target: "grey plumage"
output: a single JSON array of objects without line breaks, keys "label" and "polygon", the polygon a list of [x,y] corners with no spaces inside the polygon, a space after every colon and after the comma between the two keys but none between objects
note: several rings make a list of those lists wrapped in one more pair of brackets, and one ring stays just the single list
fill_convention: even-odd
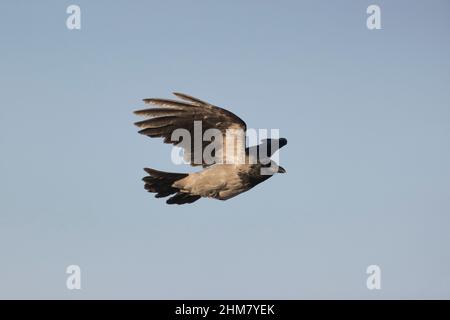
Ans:
[{"label": "grey plumage", "polygon": [[[259,146],[243,149],[245,163],[234,162],[230,163],[206,163],[203,159],[202,163],[195,163],[194,158],[195,151],[200,151],[203,155],[203,149],[211,142],[205,141],[200,144],[201,150],[193,150],[196,144],[192,141],[190,150],[184,150],[189,160],[191,165],[201,165],[205,168],[201,171],[189,174],[164,172],[148,168],[143,169],[150,175],[143,178],[145,189],[149,192],[154,193],[157,198],[172,196],[167,200],[167,204],[182,204],[191,203],[202,197],[207,197],[226,200],[248,190],[267,179],[276,173],[285,172],[282,168],[270,161],[264,164],[258,161],[252,164],[250,162],[252,155],[251,148],[259,148]],[[184,129],[188,131],[193,140],[194,134],[194,121],[202,121],[202,134],[209,129],[218,129],[224,137],[229,129],[238,129],[245,133],[247,127],[244,121],[231,112],[194,97],[180,93],[174,93],[181,101],[177,100],[149,98],[142,101],[157,107],[135,111],[135,114],[147,118],[134,124],[140,128],[139,133],[152,137],[162,137],[165,143],[177,145],[178,141],[171,141],[171,135],[175,129]],[[287,139],[279,139],[279,147],[285,146]],[[269,174],[262,175],[260,170],[264,168],[269,170]],[[276,151],[269,148],[269,157]],[[222,149],[226,149],[225,138]]]}]

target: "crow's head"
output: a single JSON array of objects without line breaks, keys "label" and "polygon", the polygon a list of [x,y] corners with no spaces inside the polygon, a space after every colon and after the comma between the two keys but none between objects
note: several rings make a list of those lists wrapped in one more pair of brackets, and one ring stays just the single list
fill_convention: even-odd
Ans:
[{"label": "crow's head", "polygon": [[273,155],[276,151],[280,149],[287,144],[287,140],[286,138],[282,138],[276,139],[268,138],[270,139],[263,139],[258,147],[261,157],[261,153],[265,153],[265,155],[269,156],[269,157]]},{"label": "crow's head", "polygon": [[286,173],[286,171],[283,167],[279,166],[278,165],[278,169],[277,173]]}]

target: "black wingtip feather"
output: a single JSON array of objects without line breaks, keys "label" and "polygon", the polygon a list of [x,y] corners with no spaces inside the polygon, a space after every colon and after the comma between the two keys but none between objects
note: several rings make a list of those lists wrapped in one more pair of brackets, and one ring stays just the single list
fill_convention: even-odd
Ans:
[{"label": "black wingtip feather", "polygon": [[174,95],[181,99],[186,100],[184,101],[189,101],[196,104],[201,105],[209,105],[209,103],[201,100],[192,96],[183,93],[177,92],[173,92]]}]

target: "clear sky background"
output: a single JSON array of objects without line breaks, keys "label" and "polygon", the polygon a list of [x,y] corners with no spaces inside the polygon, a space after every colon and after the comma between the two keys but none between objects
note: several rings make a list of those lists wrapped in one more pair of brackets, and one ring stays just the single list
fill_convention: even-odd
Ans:
[{"label": "clear sky background", "polygon": [[[450,298],[450,1],[438,1],[72,1],[0,1],[0,152],[0,298],[276,298]],[[230,109],[254,128],[277,128],[289,142],[279,157],[288,174],[275,176],[252,190],[226,202],[204,199],[187,206],[169,206],[145,192],[142,181],[143,167],[183,172],[193,169],[170,163],[171,146],[137,134],[132,111],[143,107],[142,97],[170,97],[172,91],[184,92]],[[66,287],[66,266],[77,263],[82,269],[82,291],[69,291]],[[66,7],[77,3],[82,9],[82,30],[73,32],[66,28]],[[381,5],[382,31],[366,29],[366,7],[371,4]],[[366,268],[373,263],[382,269],[382,290],[366,289]]]}]

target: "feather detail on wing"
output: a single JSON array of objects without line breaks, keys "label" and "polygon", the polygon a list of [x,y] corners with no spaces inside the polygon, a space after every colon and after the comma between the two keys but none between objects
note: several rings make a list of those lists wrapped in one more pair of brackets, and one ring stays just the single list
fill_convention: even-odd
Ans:
[{"label": "feather detail on wing", "polygon": [[[184,157],[192,166],[199,165],[207,166],[222,161],[229,163],[240,161],[245,157],[245,137],[246,125],[244,121],[231,112],[194,97],[180,93],[173,94],[182,100],[161,99],[151,98],[142,100],[146,103],[156,107],[135,111],[137,115],[147,118],[134,124],[141,129],[139,133],[152,137],[164,137],[164,142],[184,148]],[[204,153],[210,150],[208,146],[212,141],[217,142],[212,154],[213,158],[204,157]],[[186,142],[183,134],[190,134]],[[180,133],[183,139],[179,141]],[[222,141],[216,141],[220,136]]]}]

